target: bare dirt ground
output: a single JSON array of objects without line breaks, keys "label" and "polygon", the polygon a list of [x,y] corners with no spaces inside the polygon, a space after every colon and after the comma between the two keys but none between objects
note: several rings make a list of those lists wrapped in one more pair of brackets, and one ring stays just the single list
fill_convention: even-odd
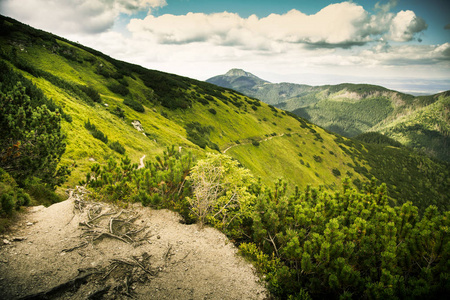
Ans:
[{"label": "bare dirt ground", "polygon": [[8,234],[0,238],[0,299],[267,299],[268,293],[256,275],[252,266],[237,255],[237,250],[223,234],[212,228],[201,229],[196,225],[185,225],[180,223],[180,218],[176,213],[166,210],[154,210],[137,205],[124,209],[103,203],[84,201],[84,189],[78,189],[65,201],[46,208],[41,206],[28,208]]}]

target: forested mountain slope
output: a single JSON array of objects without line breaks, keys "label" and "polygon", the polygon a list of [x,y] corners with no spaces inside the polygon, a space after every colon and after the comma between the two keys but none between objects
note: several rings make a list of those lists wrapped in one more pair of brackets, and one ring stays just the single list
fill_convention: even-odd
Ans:
[{"label": "forested mountain slope", "polygon": [[[66,136],[66,150],[60,162],[73,168],[68,184],[72,185],[83,179],[86,173],[96,161],[102,165],[110,158],[121,158],[128,156],[136,164],[144,154],[147,160],[151,160],[172,145],[184,151],[191,151],[196,157],[203,157],[207,151],[226,152],[252,171],[264,183],[269,184],[279,178],[285,178],[291,190],[296,185],[302,188],[310,184],[334,188],[341,186],[343,178],[347,176],[358,186],[374,176],[381,182],[387,181],[392,187],[392,196],[403,202],[408,200],[426,203],[435,201],[446,207],[448,198],[443,191],[448,190],[448,169],[446,165],[410,153],[401,149],[376,145],[378,156],[373,156],[366,146],[331,133],[297,116],[243,95],[235,91],[192,79],[148,69],[113,59],[97,51],[42,31],[37,30],[5,17],[0,18],[0,33],[2,86],[5,90],[9,81],[24,81],[29,92],[33,85],[54,108],[60,107],[63,116],[62,129]],[[393,151],[400,168],[384,168]],[[431,186],[427,184],[420,185],[415,195],[409,192],[418,182],[434,182]],[[242,75],[241,71],[234,71],[238,75]]]}]

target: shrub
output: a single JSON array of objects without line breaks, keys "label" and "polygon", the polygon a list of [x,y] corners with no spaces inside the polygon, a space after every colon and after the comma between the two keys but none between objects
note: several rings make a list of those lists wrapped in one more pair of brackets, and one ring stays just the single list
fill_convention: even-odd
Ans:
[{"label": "shrub", "polygon": [[101,99],[99,94],[94,88],[87,86],[82,85],[78,85],[78,89],[79,88],[93,101],[97,103],[101,103]]},{"label": "shrub", "polygon": [[214,108],[211,108],[207,110],[214,115],[218,114],[217,113],[217,112]]},{"label": "shrub", "polygon": [[13,209],[15,206],[15,193],[12,191],[8,191],[10,192],[4,193],[0,196],[0,205],[1,203],[0,212],[2,212],[4,214],[9,215],[12,213]]},{"label": "shrub", "polygon": [[259,146],[260,144],[260,142],[256,140],[254,140],[253,142],[252,140],[252,145],[255,146]]},{"label": "shrub", "polygon": [[111,109],[111,113],[117,116],[122,119],[126,118],[125,117],[125,113],[123,109],[122,109],[118,106],[116,106],[112,111]]},{"label": "shrub", "polygon": [[126,151],[124,147],[119,143],[121,142],[115,141],[113,142],[112,142],[108,145],[109,147],[110,148],[118,153],[123,155],[124,153],[125,155],[125,151]]},{"label": "shrub", "polygon": [[111,83],[113,84],[108,84],[107,87],[109,90],[116,94],[118,94],[122,96],[125,96],[129,94],[129,89],[121,84],[115,83]]},{"label": "shrub", "polygon": [[337,177],[341,176],[341,173],[339,169],[335,168],[332,170],[333,175]]},{"label": "shrub", "polygon": [[142,104],[134,100],[130,99],[124,99],[123,103],[128,106],[134,110],[138,112],[143,113],[145,112],[145,109]]},{"label": "shrub", "polygon": [[98,139],[104,143],[107,144],[108,142],[108,138],[103,132],[96,128],[96,126],[90,122],[89,118],[87,122],[85,122],[85,128],[91,133],[94,138]]},{"label": "shrub", "polygon": [[321,156],[315,155],[313,157],[316,162],[321,163],[323,160]]},{"label": "shrub", "polygon": [[197,122],[193,122],[188,124],[187,123],[186,129],[187,135],[187,139],[193,143],[204,149],[207,146],[215,150],[220,150],[217,144],[214,143],[210,141],[209,136],[210,132],[215,128],[211,126],[203,126],[199,123]]}]

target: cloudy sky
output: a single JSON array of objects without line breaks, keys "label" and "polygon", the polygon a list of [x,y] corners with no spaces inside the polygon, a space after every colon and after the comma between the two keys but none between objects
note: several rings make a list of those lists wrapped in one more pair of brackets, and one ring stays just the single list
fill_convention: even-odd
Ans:
[{"label": "cloudy sky", "polygon": [[203,80],[224,73],[232,68],[241,68],[269,81],[276,82],[283,81],[316,85],[341,83],[345,82],[378,84],[398,90],[415,93],[432,93],[450,89],[450,0],[355,0],[351,1],[307,0],[69,0],[0,0],[0,13],[14,18],[25,23],[92,47],[118,59],[139,64],[151,68]]}]

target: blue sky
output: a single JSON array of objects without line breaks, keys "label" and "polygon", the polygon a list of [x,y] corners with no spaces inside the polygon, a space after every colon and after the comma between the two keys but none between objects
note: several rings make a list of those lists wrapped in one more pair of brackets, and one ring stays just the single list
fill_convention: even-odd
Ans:
[{"label": "blue sky", "polygon": [[231,0],[225,1],[201,0],[0,0],[1,13],[33,26],[90,46],[115,58],[139,64],[149,68],[170,72],[202,80],[223,73],[232,68],[241,68],[272,82],[284,81],[314,85],[331,84],[346,82],[379,84],[390,88],[413,93],[432,93],[450,89],[450,0],[367,0],[339,1],[317,0],[313,1],[295,0]]}]

